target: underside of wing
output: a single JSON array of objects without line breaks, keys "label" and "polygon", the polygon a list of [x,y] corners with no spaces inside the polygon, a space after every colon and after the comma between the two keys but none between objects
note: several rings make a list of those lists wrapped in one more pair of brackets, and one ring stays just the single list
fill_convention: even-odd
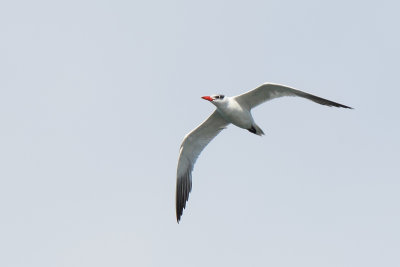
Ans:
[{"label": "underside of wing", "polygon": [[347,108],[353,109],[351,107],[338,103],[304,92],[296,89],[281,85],[276,84],[266,83],[248,92],[241,95],[235,97],[236,101],[240,104],[246,106],[249,110],[261,104],[262,103],[275,98],[286,96],[296,96],[305,98],[322,105],[338,107]]},{"label": "underside of wing", "polygon": [[179,223],[181,217],[190,193],[192,186],[191,174],[196,160],[201,152],[215,136],[217,136],[229,123],[225,121],[217,111],[213,112],[208,119],[187,135],[185,137],[182,143],[178,162],[177,173],[176,198],[176,215],[178,223]]}]

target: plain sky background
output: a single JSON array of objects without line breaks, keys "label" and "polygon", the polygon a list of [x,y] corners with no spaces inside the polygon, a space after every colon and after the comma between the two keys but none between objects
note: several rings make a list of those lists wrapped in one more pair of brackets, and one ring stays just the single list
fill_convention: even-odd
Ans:
[{"label": "plain sky background", "polygon": [[[394,1],[88,1],[1,1],[0,9],[0,267],[107,266],[319,266],[400,266],[400,129],[399,125],[400,5]],[[241,129],[231,126],[217,137],[203,152],[194,168],[192,193],[180,224],[175,219],[175,177],[179,147],[183,137],[211,113],[215,107],[199,97],[216,93],[236,96],[265,82],[282,83],[355,108],[351,110],[328,108],[300,98],[279,98],[255,109],[253,115],[266,134],[261,138]]]}]

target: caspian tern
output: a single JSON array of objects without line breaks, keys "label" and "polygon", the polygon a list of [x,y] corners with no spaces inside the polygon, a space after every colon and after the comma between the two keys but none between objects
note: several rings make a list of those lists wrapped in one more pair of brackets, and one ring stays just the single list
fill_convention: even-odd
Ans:
[{"label": "caspian tern", "polygon": [[264,134],[263,130],[255,123],[251,113],[251,109],[269,100],[280,97],[287,96],[296,96],[305,98],[322,105],[352,109],[351,107],[344,105],[292,88],[282,85],[266,83],[246,93],[232,97],[221,95],[203,96],[202,98],[209,101],[216,106],[216,110],[200,125],[185,136],[180,148],[180,153],[178,162],[177,173],[176,198],[176,215],[178,224],[180,220],[192,187],[192,179],[191,174],[196,160],[203,149],[207,146],[209,142],[231,123],[250,132],[260,136]]}]

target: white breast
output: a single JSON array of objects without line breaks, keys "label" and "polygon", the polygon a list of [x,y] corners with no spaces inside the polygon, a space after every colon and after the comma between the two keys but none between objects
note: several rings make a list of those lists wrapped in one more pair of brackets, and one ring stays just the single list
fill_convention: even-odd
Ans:
[{"label": "white breast", "polygon": [[249,110],[240,105],[235,99],[231,98],[227,101],[226,101],[225,105],[219,105],[218,104],[217,109],[220,113],[224,119],[225,119],[229,122],[241,128],[247,129],[251,128],[252,125],[254,121],[251,114]]}]

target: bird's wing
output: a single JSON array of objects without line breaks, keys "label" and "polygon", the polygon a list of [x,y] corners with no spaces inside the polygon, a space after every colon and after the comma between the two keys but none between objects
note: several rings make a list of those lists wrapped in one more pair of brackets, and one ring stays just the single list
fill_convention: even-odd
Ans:
[{"label": "bird's wing", "polygon": [[223,119],[216,109],[205,121],[192,131],[186,135],[182,143],[178,162],[177,173],[176,198],[176,211],[177,221],[179,221],[187,202],[192,185],[191,174],[196,160],[203,149],[207,146],[209,142],[221,132],[229,123]]},{"label": "bird's wing", "polygon": [[280,97],[287,96],[296,96],[305,98],[322,105],[338,107],[347,108],[353,109],[352,108],[329,100],[310,94],[304,92],[296,89],[281,85],[269,83],[266,83],[250,91],[235,97],[236,101],[240,104],[248,108],[249,110],[269,100]]}]

